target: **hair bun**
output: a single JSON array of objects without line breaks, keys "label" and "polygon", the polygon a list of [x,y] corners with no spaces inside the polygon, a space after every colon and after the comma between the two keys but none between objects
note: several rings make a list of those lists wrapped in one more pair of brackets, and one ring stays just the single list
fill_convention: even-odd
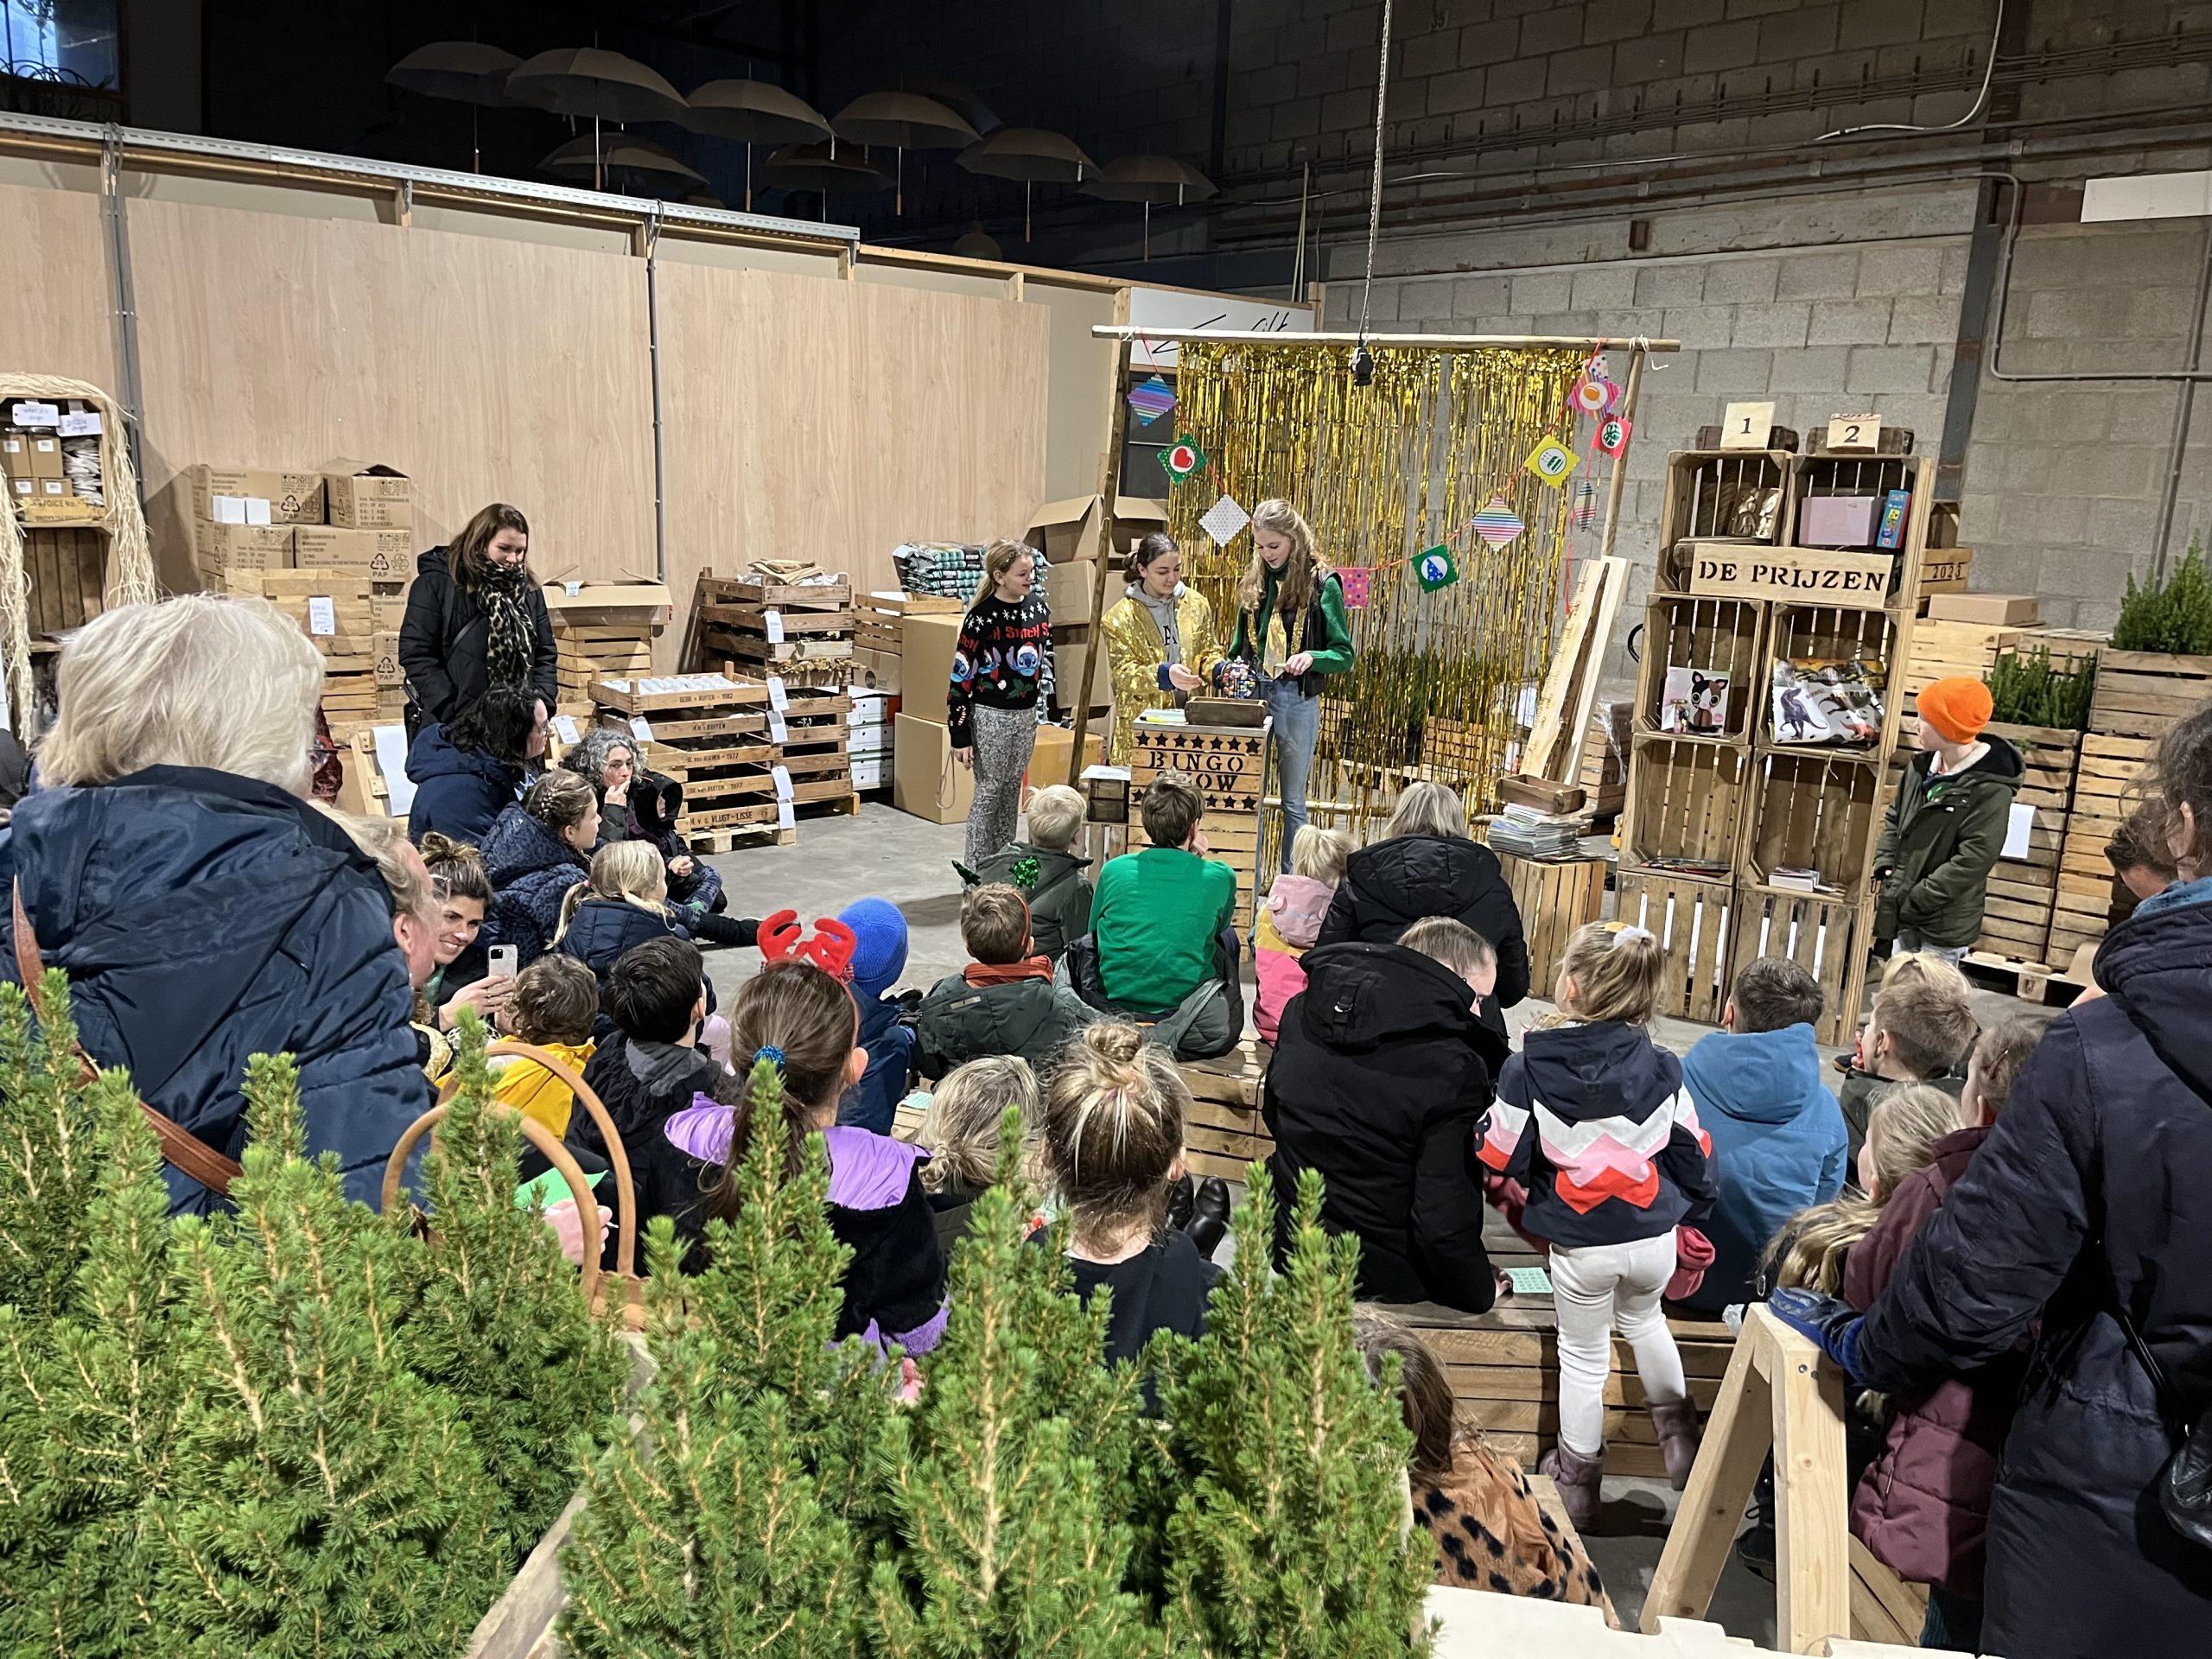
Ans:
[{"label": "hair bun", "polygon": [[1142,1049],[1144,1037],[1141,1027],[1122,1019],[1097,1021],[1084,1028],[1084,1041],[1097,1058],[1117,1069],[1133,1068]]}]

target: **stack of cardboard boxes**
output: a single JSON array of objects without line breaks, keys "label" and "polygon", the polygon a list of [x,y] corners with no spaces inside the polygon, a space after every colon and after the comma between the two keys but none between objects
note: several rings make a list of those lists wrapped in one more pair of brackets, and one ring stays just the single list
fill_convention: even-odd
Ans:
[{"label": "stack of cardboard boxes", "polygon": [[326,658],[325,714],[339,742],[345,743],[357,729],[399,719],[404,708],[404,678],[397,658],[397,634],[415,563],[415,487],[411,479],[340,460],[313,472],[195,467],[187,475],[194,556],[206,588],[264,597],[296,620]]},{"label": "stack of cardboard boxes", "polygon": [[23,522],[31,525],[95,524],[105,517],[98,452],[102,419],[92,404],[78,400],[11,399],[0,404],[0,470],[10,502]]}]

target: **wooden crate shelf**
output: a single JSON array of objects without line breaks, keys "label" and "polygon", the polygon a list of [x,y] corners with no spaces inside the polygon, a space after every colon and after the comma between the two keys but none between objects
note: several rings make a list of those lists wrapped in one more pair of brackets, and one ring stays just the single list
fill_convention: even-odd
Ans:
[{"label": "wooden crate shelf", "polygon": [[1713,741],[1743,741],[1764,700],[1760,664],[1765,607],[1758,602],[1659,594],[1648,601],[1635,730],[1655,734],[1666,729],[1665,690],[1671,669],[1688,668],[1700,676],[1726,677],[1728,697],[1722,718],[1713,730],[1679,728],[1672,735]]},{"label": "wooden crate shelf", "polygon": [[[1891,606],[1908,597],[1916,609],[1918,600],[1919,552],[1925,548],[1932,506],[1933,465],[1925,458],[1898,455],[1834,455],[1802,458],[1790,470],[1783,540],[1793,545],[1820,546],[1806,535],[1804,503],[1813,497],[1872,497],[1881,502],[1892,491],[1904,490],[1911,497],[1888,600]],[[1850,550],[1883,551],[1871,547]]]},{"label": "wooden crate shelf", "polygon": [[1751,785],[1751,823],[1740,868],[1740,880],[1748,887],[1764,887],[1777,868],[1811,868],[1836,893],[1813,896],[1853,902],[1866,894],[1873,849],[1887,802],[1881,796],[1886,775],[1872,755],[1831,754],[1816,750],[1773,748],[1760,755]]},{"label": "wooden crate shelf", "polygon": [[1548,998],[1554,984],[1560,959],[1576,928],[1601,918],[1608,864],[1603,858],[1539,861],[1502,852],[1497,855],[1521,916],[1528,950],[1531,993]]},{"label": "wooden crate shelf", "polygon": [[1738,855],[1745,798],[1751,774],[1751,755],[1743,747],[1639,734],[1633,741],[1631,770],[1622,833],[1623,864],[1624,870],[1675,861],[1703,861],[1718,866],[1710,877],[1726,878]]},{"label": "wooden crate shelf", "polygon": [[677,711],[733,711],[756,709],[765,711],[769,695],[765,683],[712,673],[647,678],[613,678],[602,680],[592,689],[599,706],[628,716],[668,714],[677,718],[690,717]]},{"label": "wooden crate shelf", "polygon": [[1732,541],[1752,546],[1778,543],[1785,519],[1786,477],[1794,457],[1783,451],[1681,451],[1670,454],[1660,543],[1662,554],[1654,587],[1659,591],[1679,594],[1688,591],[1688,569],[1677,560],[1676,549],[1684,541]]},{"label": "wooden crate shelf", "polygon": [[1650,872],[1623,872],[1618,879],[1617,918],[1651,931],[1659,939],[1665,959],[1659,1012],[1676,1018],[1707,1024],[1719,1023],[1732,979],[1732,926],[1737,896],[1733,883]]},{"label": "wooden crate shelf", "polygon": [[1974,947],[1980,951],[2025,963],[2045,963],[2060,864],[2082,734],[2069,731],[1993,723],[1987,731],[2012,743],[2022,757],[2025,772],[2014,804],[2031,808],[2034,817],[2024,856],[2001,859],[1993,868],[1987,887],[1983,931]]},{"label": "wooden crate shelf", "polygon": [[2113,871],[2104,852],[2107,842],[2139,803],[2139,775],[2156,746],[2152,737],[2111,734],[2094,729],[2082,738],[2072,801],[2061,846],[2046,962],[2065,969],[2082,945],[2096,943],[2107,931]]},{"label": "wooden crate shelf", "polygon": [[2089,721],[2090,731],[2108,735],[2154,738],[2212,698],[2212,658],[2106,650],[2101,655]]},{"label": "wooden crate shelf", "polygon": [[[1900,718],[1891,688],[1900,618],[1892,612],[1823,606],[1777,605],[1769,625],[1767,662],[1758,731],[1763,743],[1793,752],[1878,759],[1896,743]],[[1786,743],[1775,727],[1770,690],[1776,668],[1785,661],[1829,661],[1854,659],[1868,664],[1870,681],[1884,709],[1880,734],[1874,742],[1864,745]]]},{"label": "wooden crate shelf", "polygon": [[1227,1054],[1212,1059],[1178,1063],[1179,1071],[1193,1098],[1185,1122],[1185,1161],[1194,1177],[1217,1176],[1239,1185],[1266,1178],[1265,1170],[1251,1168],[1271,1155],[1274,1145],[1261,1114],[1264,1073],[1271,1051],[1255,1039],[1247,1039]]},{"label": "wooden crate shelf", "polygon": [[1733,960],[1737,969],[1761,957],[1785,957],[1802,966],[1821,988],[1824,1012],[1815,1030],[1817,1042],[1834,1046],[1848,1044],[1858,1028],[1863,1003],[1874,906],[1871,898],[1852,902],[1830,901],[1807,895],[1742,891],[1734,920]]}]

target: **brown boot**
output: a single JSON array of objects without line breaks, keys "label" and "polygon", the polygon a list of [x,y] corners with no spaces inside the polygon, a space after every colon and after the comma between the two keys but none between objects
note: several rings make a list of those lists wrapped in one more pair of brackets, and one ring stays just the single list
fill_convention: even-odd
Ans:
[{"label": "brown boot", "polygon": [[1696,1406],[1688,1399],[1676,1402],[1649,1404],[1649,1411],[1656,1431],[1669,1481],[1678,1492],[1687,1488],[1700,1443]]},{"label": "brown boot", "polygon": [[1590,1532],[1597,1516],[1605,1458],[1602,1446],[1595,1456],[1584,1457],[1560,1443],[1542,1456],[1538,1471],[1554,1481],[1568,1517],[1578,1534]]}]

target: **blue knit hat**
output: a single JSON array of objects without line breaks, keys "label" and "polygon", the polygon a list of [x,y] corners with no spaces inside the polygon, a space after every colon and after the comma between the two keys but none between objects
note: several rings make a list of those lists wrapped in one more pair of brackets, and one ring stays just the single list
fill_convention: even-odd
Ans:
[{"label": "blue knit hat", "polygon": [[856,939],[851,965],[855,993],[875,996],[893,984],[903,972],[908,955],[908,928],[902,912],[888,900],[872,897],[857,900],[841,912],[838,919],[852,930]]}]

